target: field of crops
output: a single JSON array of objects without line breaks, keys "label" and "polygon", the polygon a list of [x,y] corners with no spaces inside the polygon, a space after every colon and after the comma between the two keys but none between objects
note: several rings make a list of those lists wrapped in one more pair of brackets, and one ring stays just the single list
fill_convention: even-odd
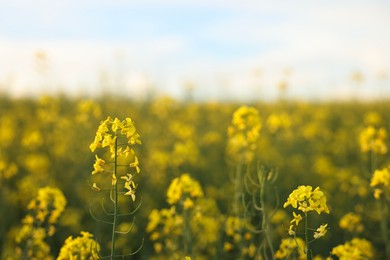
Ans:
[{"label": "field of crops", "polygon": [[168,97],[161,97],[142,102],[108,96],[93,100],[45,96],[35,99],[13,99],[0,96],[0,245],[1,259],[183,259],[390,259],[390,161],[387,134],[390,128],[390,102],[361,103],[356,101],[320,103],[281,101],[244,104],[239,103],[178,101]]}]

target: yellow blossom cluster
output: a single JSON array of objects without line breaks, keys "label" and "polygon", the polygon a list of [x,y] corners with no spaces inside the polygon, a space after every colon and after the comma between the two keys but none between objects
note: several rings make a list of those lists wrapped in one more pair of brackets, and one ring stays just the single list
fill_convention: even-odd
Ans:
[{"label": "yellow blossom cluster", "polygon": [[228,242],[224,242],[224,250],[227,251],[231,251],[234,247],[234,245],[238,243],[241,239],[242,237],[240,233],[244,225],[243,221],[239,218],[237,217],[229,216],[226,221],[225,224],[225,230],[226,236],[232,238],[232,243]]},{"label": "yellow blossom cluster", "polygon": [[[187,174],[183,174],[179,177],[174,179],[169,186],[167,193],[167,199],[169,204],[171,204],[170,208],[158,210],[154,208],[149,216],[149,221],[146,230],[150,235],[150,239],[153,243],[154,251],[160,255],[164,255],[170,258],[181,259],[184,257],[182,250],[187,247],[197,248],[201,254],[216,254],[215,247],[210,247],[210,245],[215,244],[219,237],[220,218],[220,214],[214,201],[209,199],[203,198],[203,191],[199,183]],[[191,237],[191,242],[187,239]]]},{"label": "yellow blossom cluster", "polygon": [[[136,173],[140,173],[139,160],[131,146],[137,144],[141,144],[140,137],[136,130],[134,123],[131,118],[127,118],[121,122],[118,118],[112,119],[111,117],[107,117],[107,119],[101,122],[96,132],[95,139],[90,145],[90,149],[93,153],[98,148],[108,148],[111,156],[115,160],[109,163],[114,163],[113,169],[106,167],[108,163],[97,155],[95,155],[95,160],[93,167],[92,175],[95,175],[99,173],[107,173],[111,175],[111,184],[112,186],[116,185],[118,178],[117,167],[122,166],[118,162],[118,158],[134,158],[134,161],[126,165],[131,168],[134,168]],[[123,194],[126,195],[131,196],[132,200],[135,201],[135,195],[136,185],[133,179],[134,175],[130,173],[127,173],[119,178],[124,180],[124,187],[127,191]],[[102,189],[94,182],[92,188],[98,192]]]},{"label": "yellow blossom cluster", "polygon": [[333,248],[331,253],[336,256],[337,256],[339,260],[357,260],[370,259],[374,259],[374,248],[371,243],[371,242],[365,239],[358,238],[354,238],[350,241],[347,241],[347,242],[341,245],[339,245]]},{"label": "yellow blossom cluster", "polygon": [[76,121],[79,123],[85,124],[89,122],[91,118],[94,119],[99,118],[101,115],[101,110],[99,105],[95,102],[91,100],[81,100],[77,105],[77,109],[76,107],[77,112]]},{"label": "yellow blossom cluster", "polygon": [[45,241],[46,238],[52,236],[55,231],[55,225],[64,210],[66,203],[66,199],[61,190],[51,187],[45,187],[38,190],[38,194],[36,198],[31,201],[28,206],[30,213],[22,220],[23,225],[15,240],[18,246],[17,246],[16,254],[23,258],[34,259],[50,259],[50,247]]},{"label": "yellow blossom cluster", "polygon": [[375,171],[371,179],[370,186],[375,188],[374,193],[374,197],[377,199],[379,199],[386,189],[388,190],[390,182],[390,166],[387,167],[379,170],[377,170]]},{"label": "yellow blossom cluster", "polygon": [[[287,200],[284,204],[284,208],[290,205],[294,208],[296,208],[304,213],[304,217],[300,214],[293,212],[293,218],[290,222],[291,224],[288,231],[288,234],[295,237],[296,235],[296,230],[299,224],[303,219],[308,217],[307,214],[310,211],[315,211],[319,214],[323,213],[321,212],[329,213],[328,207],[326,203],[326,198],[322,191],[321,191],[319,187],[313,190],[312,186],[306,186],[302,185],[293,191],[289,196]],[[315,240],[322,237],[326,234],[327,230],[328,224],[323,224],[315,230],[313,236]],[[307,231],[305,229],[305,234]],[[304,220],[307,222],[307,219]]]},{"label": "yellow blossom cluster", "polygon": [[231,124],[228,128],[228,135],[227,152],[230,157],[236,161],[241,162],[247,163],[253,160],[254,152],[257,147],[257,142],[260,136],[261,122],[259,114],[256,108],[246,106],[242,106],[234,112]]},{"label": "yellow blossom cluster", "polygon": [[45,187],[38,190],[38,196],[29,203],[28,208],[32,213],[26,216],[23,222],[27,224],[31,224],[35,221],[42,224],[45,223],[52,225],[56,223],[64,210],[67,202],[66,199],[61,190],[51,187]]},{"label": "yellow blossom cluster", "polygon": [[191,178],[189,174],[186,173],[181,175],[181,176],[174,179],[171,183],[167,191],[167,200],[169,204],[178,204],[180,201],[185,209],[192,208],[194,205],[194,199],[203,197],[203,191],[199,183],[195,180]]},{"label": "yellow blossom cluster", "polygon": [[45,229],[41,227],[35,227],[32,225],[23,225],[19,231],[15,241],[18,245],[15,249],[15,257],[18,257],[18,259],[23,259],[48,260],[53,258],[50,255],[50,247],[45,240],[47,236]]},{"label": "yellow blossom cluster", "polygon": [[351,212],[350,212],[346,214],[340,219],[339,224],[340,228],[341,228],[348,231],[348,232],[355,233],[361,233],[364,229],[364,227],[362,223],[362,219],[361,216],[355,213]]},{"label": "yellow blossom cluster", "polygon": [[370,151],[376,154],[386,154],[388,150],[387,143],[386,145],[387,138],[387,134],[386,129],[382,127],[378,129],[372,126],[369,126],[362,130],[360,134],[359,139],[360,148],[362,152],[370,152]]},{"label": "yellow blossom cluster", "polygon": [[305,213],[311,211],[315,211],[319,214],[323,212],[330,213],[327,204],[327,200],[325,196],[318,186],[313,190],[312,186],[307,186],[301,185],[290,194],[287,200],[284,204],[284,208],[290,205],[294,208],[300,210]]},{"label": "yellow blossom cluster", "polygon": [[150,239],[154,244],[154,249],[156,253],[160,253],[164,250],[169,251],[173,251],[177,250],[175,240],[181,233],[181,228],[183,224],[183,218],[176,211],[175,207],[171,207],[170,209],[165,209],[159,210],[155,209],[151,212],[149,216],[149,221],[146,230],[150,235]]},{"label": "yellow blossom cluster", "polygon": [[304,252],[305,247],[305,243],[303,239],[299,238],[288,238],[286,239],[282,239],[279,248],[275,253],[275,255],[274,255],[276,259],[297,259],[302,260],[306,259],[306,255]]},{"label": "yellow blossom cluster", "polygon": [[287,113],[272,113],[267,119],[266,124],[268,128],[271,133],[276,133],[278,130],[283,129],[287,129],[291,127],[292,123],[292,121],[290,117]]},{"label": "yellow blossom cluster", "polygon": [[88,232],[82,231],[80,236],[74,238],[70,236],[66,239],[63,245],[60,250],[57,260],[66,260],[99,259],[98,253],[100,250],[100,245],[93,239],[93,235]]},{"label": "yellow blossom cluster", "polygon": [[254,237],[252,233],[248,231],[243,231],[245,225],[245,221],[238,217],[233,216],[229,216],[226,220],[225,225],[225,230],[226,240],[223,245],[224,251],[230,253],[237,250],[238,245],[241,245],[241,254],[246,257],[253,259],[256,255],[257,251],[257,248],[253,242]]},{"label": "yellow blossom cluster", "polygon": [[[134,123],[131,118],[127,118],[121,122],[118,118],[112,119],[111,117],[107,117],[107,119],[101,122],[96,132],[96,135],[94,140],[89,147],[93,153],[97,148],[102,148],[109,147],[110,152],[113,159],[115,155],[123,155],[128,156],[129,154],[134,152],[128,145],[141,144],[140,137],[136,130]],[[127,139],[128,146],[127,144],[123,151],[122,146],[116,150],[116,142],[119,135],[124,135]]]},{"label": "yellow blossom cluster", "polygon": [[1,160],[0,158],[0,180],[5,179],[9,179],[15,175],[18,171],[18,168],[16,164],[14,163],[8,163],[4,160]]}]

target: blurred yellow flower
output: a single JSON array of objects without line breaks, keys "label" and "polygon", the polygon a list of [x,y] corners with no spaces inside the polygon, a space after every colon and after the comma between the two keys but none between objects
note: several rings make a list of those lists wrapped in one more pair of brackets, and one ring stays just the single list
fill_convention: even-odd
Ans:
[{"label": "blurred yellow flower", "polygon": [[257,147],[257,142],[260,135],[261,123],[260,117],[257,110],[253,107],[242,106],[234,112],[231,124],[228,128],[228,135],[227,152],[231,159],[235,160],[235,161],[247,163],[253,160],[254,152]]},{"label": "blurred yellow flower", "polygon": [[332,249],[331,253],[336,256],[341,260],[357,260],[370,259],[374,259],[374,248],[370,241],[363,239],[359,238],[355,238],[350,241],[347,241],[346,243],[337,246]]},{"label": "blurred yellow flower", "polygon": [[378,129],[373,127],[374,126],[368,126],[360,133],[359,140],[360,147],[362,152],[368,152],[370,151],[376,154],[386,154],[388,150],[388,148],[386,144],[387,138],[387,134],[386,129],[382,127]]},{"label": "blurred yellow flower", "polygon": [[390,179],[390,166],[387,167],[379,170],[375,170],[375,171],[371,179],[370,185],[371,187],[375,187],[374,191],[374,195],[375,199],[379,199],[386,190],[388,191],[390,190],[386,188],[389,187]]},{"label": "blurred yellow flower", "polygon": [[355,232],[359,233],[363,231],[364,228],[362,222],[361,216],[352,212],[349,212],[342,217],[339,222],[339,226],[343,229],[353,233]]},{"label": "blurred yellow flower", "polygon": [[203,197],[203,191],[198,181],[192,179],[189,174],[185,173],[187,174],[183,174],[179,177],[173,180],[168,188],[167,193],[167,200],[170,205],[178,203],[183,197],[188,196],[193,199]]},{"label": "blurred yellow flower", "polygon": [[286,239],[282,239],[279,248],[275,253],[274,257],[277,259],[298,259],[302,260],[306,259],[306,255],[304,252],[305,247],[305,243],[303,239],[299,238],[288,238]]},{"label": "blurred yellow flower", "polygon": [[390,180],[390,171],[389,167],[379,170],[376,170],[373,175],[371,179],[370,186],[373,187],[379,186],[383,185],[385,187],[389,186]]}]

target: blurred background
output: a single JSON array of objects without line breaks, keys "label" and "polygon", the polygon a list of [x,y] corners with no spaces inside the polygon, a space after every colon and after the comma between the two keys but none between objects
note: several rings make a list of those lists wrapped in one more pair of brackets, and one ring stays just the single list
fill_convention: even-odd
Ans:
[{"label": "blurred background", "polygon": [[[131,116],[141,137],[142,145],[134,147],[135,154],[126,164],[140,165],[141,173],[136,175],[137,194],[135,203],[124,201],[120,212],[135,211],[136,220],[132,224],[132,218],[122,218],[117,229],[123,232],[133,226],[129,235],[118,237],[116,243],[119,253],[128,254],[143,249],[131,259],[182,259],[189,255],[185,247],[193,247],[193,259],[255,259],[254,255],[270,260],[286,241],[293,211],[282,207],[290,193],[301,184],[322,187],[331,212],[310,219],[311,229],[329,223],[329,233],[312,247],[318,259],[327,259],[332,249],[344,246],[362,255],[362,259],[390,259],[390,159],[388,155],[390,122],[390,0],[325,1],[197,0],[178,1],[174,0],[66,0],[0,0],[0,212],[7,212],[0,222],[0,259],[53,259],[60,255],[70,236],[77,237],[83,231],[89,231],[101,245],[104,256],[111,247],[112,225],[104,225],[95,219],[110,219],[103,204],[110,201],[109,193],[97,193],[91,189],[97,159],[90,149],[100,122],[109,116],[122,120]],[[167,198],[170,184],[186,173],[203,189],[204,197],[194,199],[194,210],[189,216],[186,206],[171,205]],[[42,217],[43,209],[34,210],[38,204],[53,210],[51,205],[61,205],[55,212],[56,220]],[[113,185],[110,174],[101,176],[101,184]],[[113,164],[105,149],[98,149],[100,157]],[[125,172],[135,170],[125,168],[116,178],[124,183]],[[263,235],[269,227],[270,238],[266,246]],[[259,207],[254,204],[262,195],[266,201]],[[50,202],[37,203],[41,198],[51,198]],[[372,181],[383,174],[383,183]],[[265,230],[263,224],[268,215],[270,220]],[[193,241],[183,240],[191,232]]]},{"label": "blurred background", "polygon": [[72,96],[97,96],[108,93],[140,99],[163,94],[178,98],[193,98],[199,100],[274,100],[283,95],[288,98],[310,100],[339,100],[354,99],[369,100],[389,97],[390,45],[390,2],[385,0],[339,1],[231,1],[205,1],[147,0],[137,1],[111,0],[53,1],[1,0],[0,5],[0,92],[13,97],[65,94]]}]

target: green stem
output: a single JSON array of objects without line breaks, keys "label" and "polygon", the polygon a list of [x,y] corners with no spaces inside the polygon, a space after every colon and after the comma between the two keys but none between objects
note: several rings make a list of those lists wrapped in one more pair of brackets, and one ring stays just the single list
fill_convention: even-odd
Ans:
[{"label": "green stem", "polygon": [[[243,213],[240,206],[242,202],[243,193],[242,174],[242,159],[240,159],[240,162],[236,166],[236,170],[234,178],[234,187],[235,185],[234,197],[235,201],[234,202],[234,211],[235,217],[237,217],[241,222]],[[238,243],[239,252],[242,252],[243,244],[242,240],[241,239]],[[237,230],[238,234],[242,235],[242,231],[241,224],[239,226],[239,230]]]},{"label": "green stem", "polygon": [[[265,194],[264,190],[265,182],[266,177],[265,176],[264,170],[259,170],[261,171],[261,175],[259,176],[260,184],[261,184],[260,191],[260,206],[262,209],[262,229],[264,232],[266,240],[270,249],[272,258],[274,258],[274,250],[271,239],[269,233],[268,226],[269,228],[268,222],[268,218],[267,214],[265,210]],[[265,257],[267,257],[266,254]]]},{"label": "green stem", "polygon": [[310,249],[309,248],[308,231],[308,219],[306,211],[305,213],[305,233],[304,231],[305,237],[305,248],[306,260],[310,260],[310,256],[309,253]]},{"label": "green stem", "polygon": [[185,256],[189,256],[192,257],[192,239],[191,228],[190,223],[189,210],[185,209],[183,210],[184,222],[184,250]]},{"label": "green stem", "polygon": [[[112,230],[111,249],[111,260],[113,260],[115,255],[115,250],[116,230],[117,223],[118,209],[118,189],[117,182],[115,182],[114,187],[114,206],[113,219]],[[117,176],[117,147],[118,149],[117,141],[117,137],[115,140],[115,146],[114,165],[114,171],[115,179]]]},{"label": "green stem", "polygon": [[385,243],[386,259],[389,259],[390,257],[390,243],[388,233],[388,223],[387,225],[388,217],[388,207],[387,202],[385,197],[383,197],[382,199],[381,197],[381,202],[382,216],[380,226],[381,224],[381,231],[383,239],[384,245]]},{"label": "green stem", "polygon": [[234,208],[234,213],[236,217],[241,217],[240,211],[240,207],[242,192],[242,186],[241,179],[242,165],[240,162],[236,167],[235,175],[234,180],[235,192],[234,197],[235,195]]}]

